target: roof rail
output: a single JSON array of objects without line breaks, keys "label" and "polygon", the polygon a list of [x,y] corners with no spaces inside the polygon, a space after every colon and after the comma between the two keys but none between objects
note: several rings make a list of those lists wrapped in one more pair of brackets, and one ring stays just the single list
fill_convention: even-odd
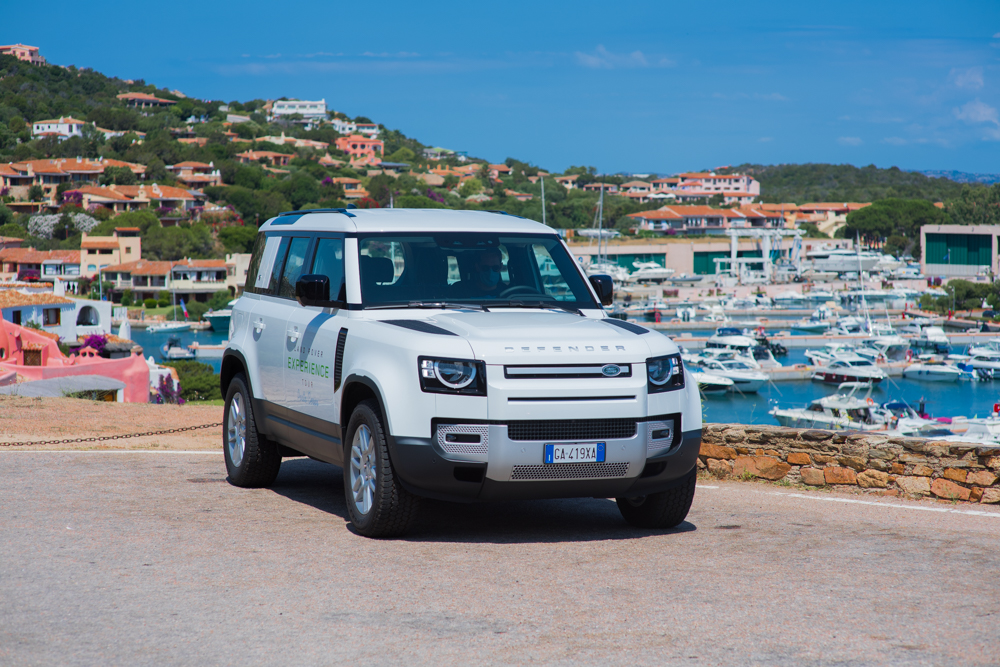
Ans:
[{"label": "roof rail", "polygon": [[299,216],[312,213],[327,213],[331,212],[340,213],[350,217],[357,217],[345,208],[328,208],[326,209],[312,209],[297,211],[287,211],[279,213],[279,217],[293,215]]}]

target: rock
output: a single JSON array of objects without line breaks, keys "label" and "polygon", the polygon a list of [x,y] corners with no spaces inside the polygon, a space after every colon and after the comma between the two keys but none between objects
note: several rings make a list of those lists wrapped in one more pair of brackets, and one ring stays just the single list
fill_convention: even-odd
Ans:
[{"label": "rock", "polygon": [[740,431],[734,430],[727,430],[724,435],[725,441],[728,443],[742,443],[745,438],[744,434]]},{"label": "rock", "polygon": [[944,499],[968,501],[970,497],[970,490],[964,487],[943,478],[938,478],[933,480],[930,489],[933,494]]},{"label": "rock", "polygon": [[763,454],[767,456],[777,457],[781,456],[780,452],[777,451],[772,449],[768,449],[763,451]]},{"label": "rock", "polygon": [[736,456],[734,463],[733,472],[732,474],[737,477],[741,477],[745,475],[757,476],[758,472],[755,460],[753,457],[743,456]]},{"label": "rock", "polygon": [[984,461],[984,465],[989,468],[996,470],[1000,470],[1000,456],[993,456],[988,458]]},{"label": "rock", "polygon": [[857,483],[857,475],[855,471],[849,468],[832,467],[828,467],[824,469],[825,482],[829,484],[850,484],[852,485]]},{"label": "rock", "polygon": [[757,475],[768,480],[778,480],[785,476],[791,469],[790,465],[776,458],[768,456],[759,456],[754,459],[757,470]]},{"label": "rock", "polygon": [[825,476],[822,470],[814,468],[803,468],[799,471],[804,484],[815,486],[821,486],[825,485]]},{"label": "rock", "polygon": [[861,471],[867,468],[867,459],[857,456],[842,455],[838,457],[838,461],[841,465],[852,468],[856,471]]},{"label": "rock", "polygon": [[899,497],[899,489],[886,489],[881,492],[881,496],[895,497]]},{"label": "rock", "polygon": [[811,456],[815,462],[819,464],[826,464],[832,462],[834,457],[826,455],[815,454]]},{"label": "rock", "polygon": [[927,463],[927,458],[923,456],[913,454],[903,453],[899,455],[898,460],[904,463]]},{"label": "rock", "polygon": [[706,468],[706,464],[705,463],[701,458],[697,458],[696,461],[696,467],[700,470],[702,470]]},{"label": "rock", "polygon": [[882,460],[871,458],[873,459],[869,459],[868,463],[871,468],[883,472],[889,472],[890,468],[889,464]]},{"label": "rock", "polygon": [[736,459],[736,450],[730,447],[712,444],[702,442],[700,449],[700,454],[705,457],[711,459]]},{"label": "rock", "polygon": [[878,459],[889,461],[895,458],[895,453],[891,451],[887,450],[883,448],[874,448],[869,450],[868,457]]},{"label": "rock", "polygon": [[966,480],[967,483],[983,487],[988,487],[993,485],[997,481],[997,476],[988,471],[983,470],[969,473]]},{"label": "rock", "polygon": [[900,463],[893,463],[891,467],[891,471],[893,474],[902,475],[905,471],[905,466]]},{"label": "rock", "polygon": [[979,487],[975,487],[970,490],[970,495],[969,502],[980,502],[983,496],[984,489]]},{"label": "rock", "polygon": [[966,483],[967,471],[954,468],[946,468],[943,473],[943,478],[960,483]]},{"label": "rock", "polygon": [[927,477],[905,476],[901,476],[896,478],[895,482],[900,489],[907,494],[916,495],[927,495],[930,491],[930,482]]},{"label": "rock", "polygon": [[804,440],[816,442],[828,440],[832,438],[834,434],[830,431],[820,430],[807,430],[800,432],[799,437]]},{"label": "rock", "polygon": [[1000,488],[989,488],[983,490],[983,493],[981,503],[988,504],[993,504],[1000,503]]},{"label": "rock", "polygon": [[911,474],[917,476],[930,477],[933,473],[933,469],[929,466],[918,464],[913,467]]},{"label": "rock", "polygon": [[809,454],[798,452],[793,452],[788,454],[786,461],[790,464],[795,465],[809,465],[811,462]]},{"label": "rock", "polygon": [[886,488],[889,476],[884,472],[872,469],[868,469],[861,473],[857,477],[857,484],[863,488]]},{"label": "rock", "polygon": [[720,478],[727,477],[732,474],[733,464],[729,460],[711,459],[707,459],[707,466],[710,473]]}]

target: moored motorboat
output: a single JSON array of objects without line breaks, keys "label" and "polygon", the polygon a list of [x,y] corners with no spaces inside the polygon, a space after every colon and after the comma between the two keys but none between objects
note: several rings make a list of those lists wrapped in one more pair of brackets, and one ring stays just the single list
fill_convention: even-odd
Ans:
[{"label": "moored motorboat", "polygon": [[706,372],[689,369],[691,376],[697,382],[700,391],[707,394],[712,393],[723,393],[729,391],[734,385],[733,380]]},{"label": "moored motorboat", "polygon": [[178,333],[188,331],[191,329],[191,323],[184,321],[167,321],[165,322],[152,324],[147,327],[146,331],[149,333]]},{"label": "moored motorboat", "polygon": [[728,390],[741,393],[751,393],[756,392],[768,381],[768,376],[762,373],[747,361],[733,358],[734,359],[717,360],[707,359],[700,361],[700,367],[711,374],[732,380],[733,386]]},{"label": "moored motorboat", "polygon": [[877,385],[886,378],[885,372],[874,365],[867,359],[855,354],[842,354],[827,364],[817,368],[811,378],[826,383],[838,384],[846,382],[870,382]]},{"label": "moored motorboat", "polygon": [[943,361],[929,360],[921,360],[907,366],[902,372],[904,378],[909,379],[933,382],[944,382],[957,381],[963,374],[962,370],[954,366],[947,364]]}]

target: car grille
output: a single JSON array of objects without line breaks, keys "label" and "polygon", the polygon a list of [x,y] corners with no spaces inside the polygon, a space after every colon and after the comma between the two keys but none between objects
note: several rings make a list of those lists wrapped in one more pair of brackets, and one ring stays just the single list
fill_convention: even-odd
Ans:
[{"label": "car grille", "polygon": [[514,465],[511,475],[511,481],[522,481],[572,479],[615,478],[625,477],[629,468],[629,462],[618,462],[614,463],[580,463],[537,465]]},{"label": "car grille", "polygon": [[508,439],[515,441],[562,441],[625,439],[634,437],[636,433],[636,419],[599,419],[597,420],[577,420],[513,421],[508,423]]}]

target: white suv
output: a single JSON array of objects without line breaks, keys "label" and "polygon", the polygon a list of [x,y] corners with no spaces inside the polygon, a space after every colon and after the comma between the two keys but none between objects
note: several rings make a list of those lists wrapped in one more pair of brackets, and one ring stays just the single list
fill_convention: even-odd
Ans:
[{"label": "white suv", "polygon": [[421,497],[463,501],[573,497],[615,497],[626,521],[645,528],[673,527],[685,519],[693,498],[701,430],[701,397],[682,365],[678,348],[666,337],[641,326],[606,317],[601,304],[611,304],[612,284],[608,276],[586,276],[552,228],[500,212],[394,209],[337,209],[284,213],[260,227],[243,294],[234,307],[221,375],[225,404],[224,451],[230,481],[238,486],[259,487],[273,483],[283,457],[306,456],[342,467],[349,517],[359,533],[370,536],[400,535],[412,525]]}]

